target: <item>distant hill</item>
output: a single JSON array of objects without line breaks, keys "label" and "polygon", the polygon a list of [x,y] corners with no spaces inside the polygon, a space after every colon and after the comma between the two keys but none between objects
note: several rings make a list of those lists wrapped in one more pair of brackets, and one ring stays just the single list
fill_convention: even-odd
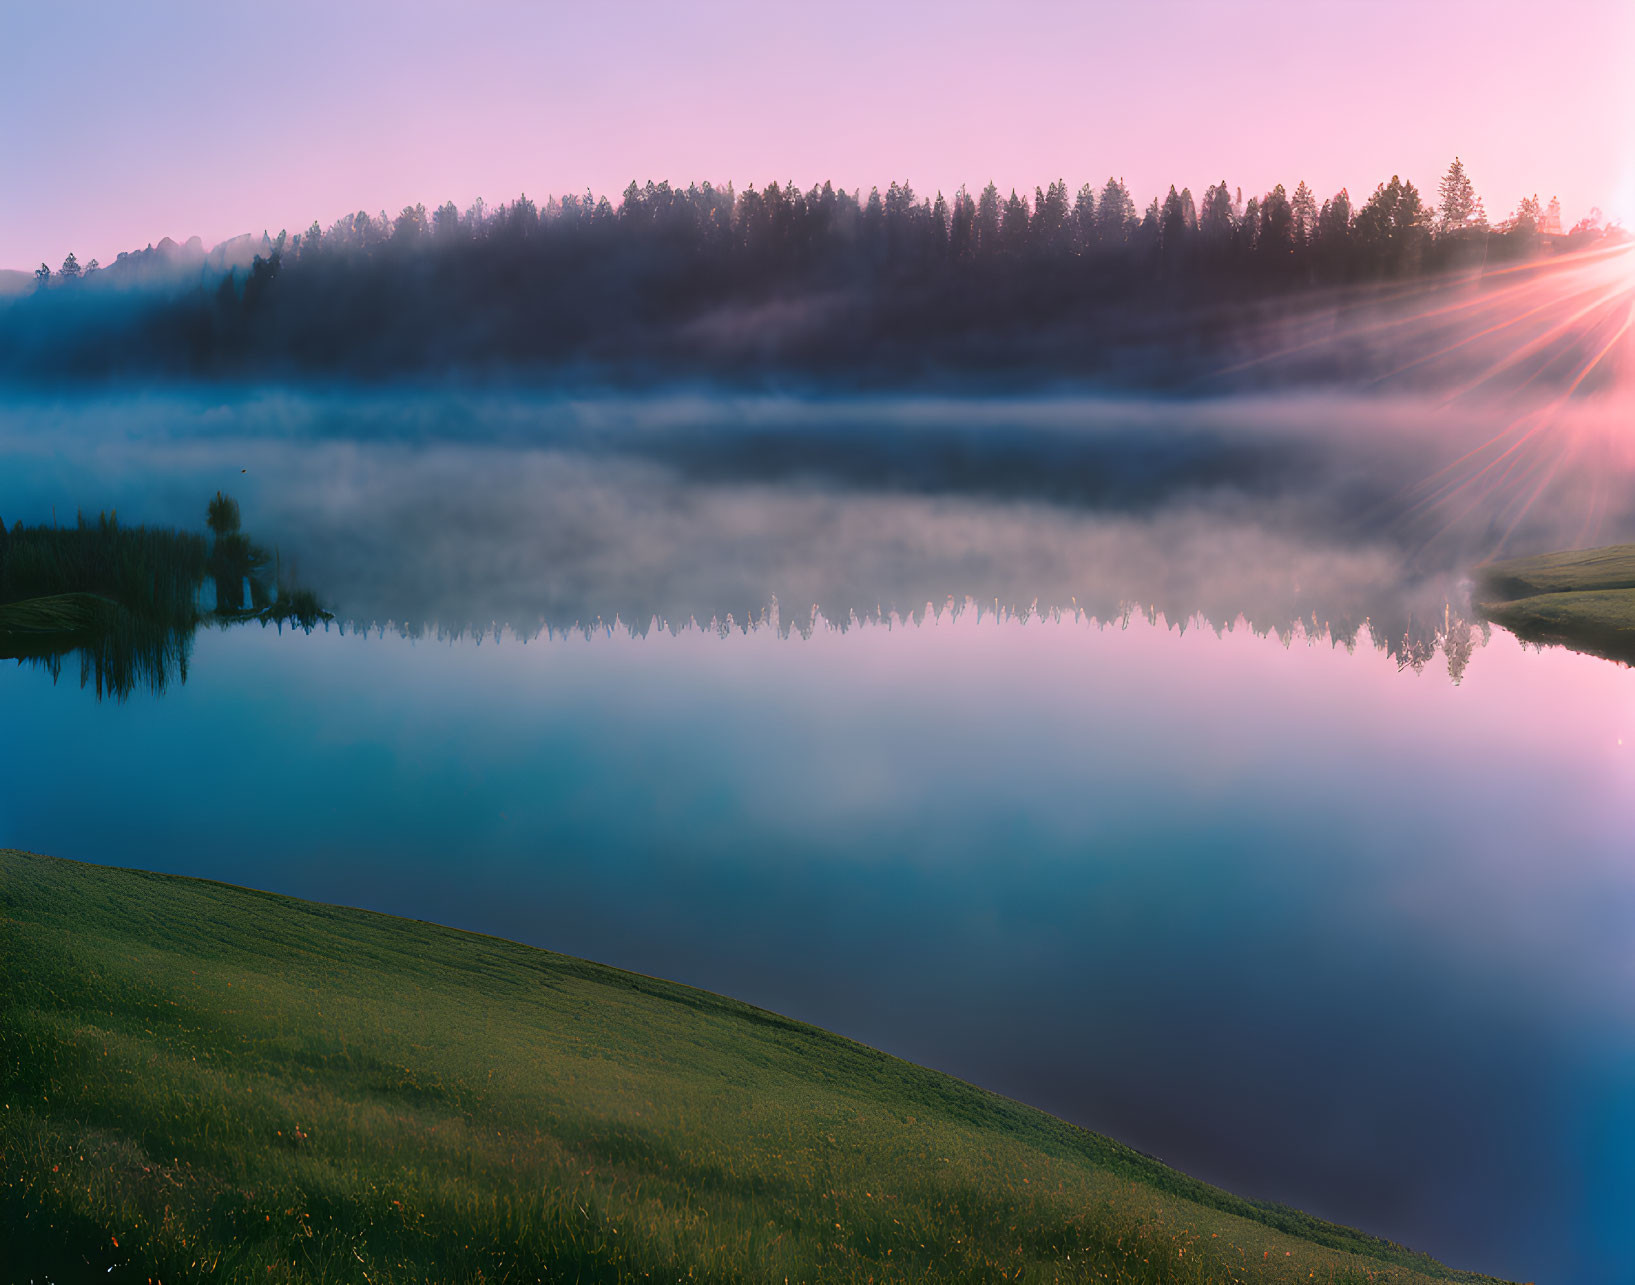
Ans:
[{"label": "distant hill", "polygon": [[707,992],[472,933],[192,879],[87,865],[0,849],[0,1233],[15,1280],[468,1281],[1118,1281],[1141,1285],[1244,1281],[1411,1285],[1474,1278],[1385,1241],[1275,1205],[1243,1200],[1042,1112],[796,1021]]},{"label": "distant hill", "polygon": [[[197,235],[180,242],[168,237],[139,250],[121,252],[112,263],[104,264],[82,278],[82,283],[104,286],[161,286],[189,282],[203,276],[218,276],[230,270],[249,269],[257,255],[268,257],[274,250],[274,241],[265,233],[234,236],[208,249]],[[31,292],[36,286],[34,270],[0,269],[0,298]]]},{"label": "distant hill", "polygon": [[207,250],[198,236],[179,243],[168,237],[141,250],[120,253],[113,262],[101,270],[104,282],[131,285],[159,284],[200,275],[219,275],[229,270],[248,268],[258,254],[265,256],[272,253],[274,243],[264,233],[258,236],[245,234],[228,239]]}]

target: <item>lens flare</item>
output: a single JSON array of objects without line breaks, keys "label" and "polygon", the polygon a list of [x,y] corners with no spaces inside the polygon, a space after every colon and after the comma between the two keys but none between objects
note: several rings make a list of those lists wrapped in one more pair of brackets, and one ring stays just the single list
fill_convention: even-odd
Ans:
[{"label": "lens flare", "polygon": [[[1441,406],[1492,408],[1497,426],[1491,434],[1400,495],[1393,521],[1412,525],[1427,543],[1473,520],[1486,521],[1490,557],[1503,552],[1525,516],[1553,486],[1581,488],[1572,500],[1583,514],[1579,542],[1597,540],[1613,496],[1612,479],[1628,466],[1634,441],[1628,432],[1631,332],[1635,325],[1635,243],[1616,232],[1590,249],[1493,267],[1481,261],[1433,280],[1404,287],[1371,284],[1333,292],[1298,313],[1259,328],[1249,341],[1256,354],[1219,372],[1224,377],[1296,380],[1315,371],[1331,378],[1337,371],[1377,391],[1434,396]],[[1599,414],[1582,413],[1593,398]]]}]

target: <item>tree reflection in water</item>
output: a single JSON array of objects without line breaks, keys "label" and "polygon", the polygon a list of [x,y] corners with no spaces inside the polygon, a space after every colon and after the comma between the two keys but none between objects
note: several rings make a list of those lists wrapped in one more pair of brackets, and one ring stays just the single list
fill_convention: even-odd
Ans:
[{"label": "tree reflection in water", "polygon": [[[98,697],[122,700],[138,688],[161,694],[173,680],[185,683],[194,633],[202,625],[225,627],[251,622],[311,629],[332,619],[313,593],[282,576],[279,561],[242,532],[237,501],[219,492],[208,506],[209,540],[195,533],[162,528],[120,526],[116,513],[103,513],[90,522],[81,515],[73,527],[0,525],[0,657],[45,668],[58,681],[65,663],[78,656],[81,687],[93,687]],[[214,590],[214,602],[207,607],[202,600],[207,580]]]},{"label": "tree reflection in water", "polygon": [[[1080,520],[986,506],[964,519],[900,495],[881,502],[827,500],[840,515],[826,524],[789,509],[802,501],[708,491],[703,503],[680,505],[691,522],[655,531],[632,513],[674,511],[635,484],[619,522],[574,507],[575,487],[544,488],[557,499],[544,518],[529,504],[484,517],[468,508],[482,488],[447,488],[419,503],[333,516],[320,511],[285,512],[281,522],[349,605],[344,630],[455,638],[698,628],[724,633],[771,628],[782,634],[965,615],[1018,619],[1070,617],[1114,626],[1136,614],[1180,628],[1202,627],[1379,647],[1414,672],[1442,659],[1455,683],[1486,634],[1470,610],[1468,588],[1456,575],[1408,571],[1387,548],[1358,547],[1268,530],[1226,516]],[[33,662],[57,676],[77,655],[82,685],[117,699],[185,680],[193,637],[199,625],[288,624],[308,630],[335,620],[277,557],[245,534],[237,501],[219,492],[206,509],[207,534],[120,525],[113,514],[67,528],[43,526],[0,533],[0,656]]]}]

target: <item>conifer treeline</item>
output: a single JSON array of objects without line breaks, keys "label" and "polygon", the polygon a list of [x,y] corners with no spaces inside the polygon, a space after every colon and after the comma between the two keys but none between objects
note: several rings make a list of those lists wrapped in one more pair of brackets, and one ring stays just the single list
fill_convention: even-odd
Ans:
[{"label": "conifer treeline", "polygon": [[[1122,180],[1072,190],[1060,180],[1027,196],[994,187],[925,199],[901,182],[867,194],[773,183],[761,190],[631,183],[617,204],[590,194],[489,206],[405,207],[395,218],[357,213],[292,236],[267,237],[250,268],[136,311],[115,334],[68,306],[55,309],[66,326],[36,325],[52,342],[14,344],[13,371],[96,373],[124,369],[224,375],[264,369],[375,374],[456,367],[560,366],[730,373],[747,367],[908,372],[944,365],[1092,372],[1115,362],[1118,345],[1160,337],[1180,305],[1265,298],[1321,287],[1429,274],[1579,247],[1608,235],[1593,219],[1563,235],[1558,207],[1527,199],[1501,225],[1491,227],[1459,161],[1443,177],[1435,209],[1395,175],[1355,209],[1346,190],[1320,201],[1305,183],[1244,199],[1224,182],[1208,185],[1200,199],[1175,187],[1140,211]],[[95,273],[71,281],[76,290],[38,290],[41,299],[81,293]],[[0,316],[0,330],[15,332],[28,302]]]},{"label": "conifer treeline", "polygon": [[[1304,181],[1290,195],[1282,184],[1247,202],[1224,181],[1207,187],[1200,201],[1173,186],[1140,213],[1124,181],[1110,177],[1098,192],[1087,182],[1073,195],[1062,179],[1035,190],[1032,200],[1014,190],[1005,198],[991,181],[976,197],[962,187],[951,199],[918,197],[908,184],[895,183],[864,198],[826,183],[803,192],[792,184],[736,192],[702,183],[681,191],[666,182],[628,185],[618,206],[591,194],[550,199],[543,208],[525,196],[491,209],[479,200],[462,212],[451,201],[428,213],[423,204],[404,208],[396,218],[359,212],[290,238],[282,233],[271,251],[298,261],[335,253],[372,253],[394,248],[622,231],[625,239],[657,240],[677,253],[733,253],[790,263],[837,250],[876,266],[1033,255],[1153,254],[1209,260],[1253,259],[1305,279],[1347,280],[1440,267],[1474,241],[1502,259],[1537,251],[1542,239],[1563,234],[1558,202],[1524,197],[1511,217],[1494,229],[1458,158],[1441,182],[1441,207],[1425,205],[1415,185],[1392,175],[1357,209],[1345,188],[1320,203]],[[1598,238],[1604,230],[1592,215],[1573,229],[1569,239]]]}]

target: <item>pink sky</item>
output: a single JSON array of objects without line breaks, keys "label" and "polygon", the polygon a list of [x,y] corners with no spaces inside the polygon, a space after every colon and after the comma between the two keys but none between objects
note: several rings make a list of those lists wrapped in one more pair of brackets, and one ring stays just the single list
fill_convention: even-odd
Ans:
[{"label": "pink sky", "polygon": [[1142,202],[1174,181],[1195,190],[1223,177],[1249,194],[1305,178],[1323,196],[1345,184],[1358,197],[1395,171],[1429,189],[1458,152],[1495,217],[1525,194],[1560,195],[1569,221],[1596,206],[1635,219],[1633,20],[1625,0],[1535,3],[1416,0],[1127,0],[1121,4],[827,3],[820,5],[693,3],[292,4],[11,5],[0,8],[0,45],[9,51],[0,89],[0,266],[28,267],[75,251],[83,261],[172,236],[214,242],[241,232],[301,228],[351,210],[593,189],[615,195],[632,178],[867,186],[905,178],[925,194],[994,179],[1004,188],[1123,175]]}]

